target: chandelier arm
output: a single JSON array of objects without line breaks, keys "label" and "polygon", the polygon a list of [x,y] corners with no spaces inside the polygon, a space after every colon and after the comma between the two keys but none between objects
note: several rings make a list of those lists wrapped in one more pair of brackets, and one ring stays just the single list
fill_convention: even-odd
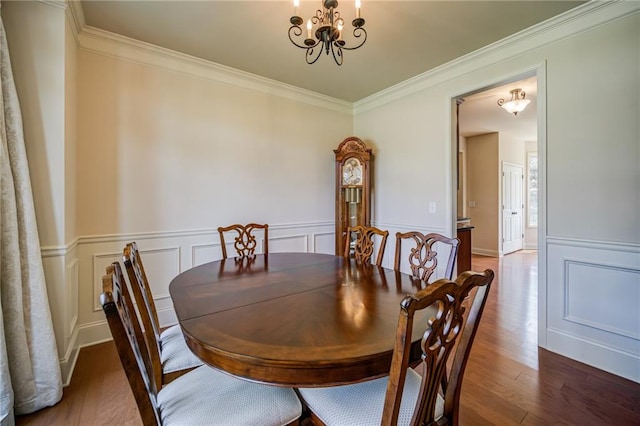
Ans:
[{"label": "chandelier arm", "polygon": [[302,30],[300,26],[292,25],[289,29],[288,34],[290,41],[296,46],[303,49],[307,49],[311,48],[311,49],[319,44],[319,41],[314,44],[315,45],[310,46],[306,45],[302,45],[295,41],[292,35],[293,33],[293,36],[298,37],[302,34]]},{"label": "chandelier arm", "polygon": [[363,45],[364,45],[367,39],[367,33],[365,29],[361,27],[358,27],[353,30],[353,36],[356,38],[364,37],[360,43],[352,47],[342,46],[341,49],[348,50],[355,50],[359,48]]},{"label": "chandelier arm", "polygon": [[319,58],[321,55],[323,50],[322,47],[321,47],[317,49],[317,53],[313,59],[314,52],[313,54],[313,48],[319,44],[318,42],[315,46],[308,47],[305,56],[306,63],[310,65],[315,63]]},{"label": "chandelier arm", "polygon": [[338,66],[341,66],[343,62],[342,48],[341,46],[334,42],[335,43],[331,43],[331,50],[334,60]]}]

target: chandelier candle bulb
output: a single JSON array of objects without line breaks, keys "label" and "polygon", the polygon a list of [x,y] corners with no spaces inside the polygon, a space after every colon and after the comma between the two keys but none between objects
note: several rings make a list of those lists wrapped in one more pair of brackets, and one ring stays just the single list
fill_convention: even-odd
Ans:
[{"label": "chandelier candle bulb", "polygon": [[356,13],[356,18],[360,18],[361,16],[360,17],[361,0],[357,0],[355,1]]},{"label": "chandelier candle bulb", "polygon": [[339,22],[337,26],[338,32],[338,40],[342,40],[342,35],[343,25],[340,23]]},{"label": "chandelier candle bulb", "polygon": [[307,38],[310,39],[312,38],[312,22],[310,18],[307,22]]},{"label": "chandelier candle bulb", "polygon": [[294,8],[294,16],[299,16],[299,0],[293,0]]}]

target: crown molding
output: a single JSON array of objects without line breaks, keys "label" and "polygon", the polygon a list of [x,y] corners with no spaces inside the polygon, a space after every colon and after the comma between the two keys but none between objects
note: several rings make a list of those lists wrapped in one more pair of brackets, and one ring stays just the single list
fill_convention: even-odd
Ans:
[{"label": "crown molding", "polygon": [[64,9],[67,7],[66,1],[64,0],[38,0],[38,2],[46,5]]},{"label": "crown molding", "polygon": [[118,58],[135,63],[154,66],[172,71],[215,81],[224,84],[277,96],[287,99],[351,115],[353,111],[352,103],[323,95],[270,79],[171,50],[85,25],[79,35],[81,49],[90,52]]},{"label": "crown molding", "polygon": [[640,10],[640,2],[636,1],[592,1],[564,13],[458,58],[424,73],[376,93],[353,104],[354,115],[373,109],[413,94],[418,91],[426,89],[461,76],[468,73],[541,47],[545,45],[582,32],[587,31],[604,24],[631,14]]},{"label": "crown molding", "polygon": [[77,41],[79,41],[78,36],[83,30],[86,26],[86,23],[83,8],[81,2],[78,0],[66,0],[67,8],[67,14],[68,18],[72,25],[72,28],[75,32],[74,36],[75,36]]}]

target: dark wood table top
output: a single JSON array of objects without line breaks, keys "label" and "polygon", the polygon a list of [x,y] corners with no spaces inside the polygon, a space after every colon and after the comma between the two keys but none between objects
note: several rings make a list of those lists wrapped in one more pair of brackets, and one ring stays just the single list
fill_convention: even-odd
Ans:
[{"label": "dark wood table top", "polygon": [[[385,375],[389,371],[401,300],[407,293],[415,293],[423,283],[405,274],[374,266],[364,266],[338,256],[306,253],[274,253],[267,255],[257,255],[252,261],[230,258],[201,265],[182,273],[172,280],[169,289],[176,313],[189,347],[205,362],[215,367],[244,378],[278,385],[300,387],[323,386],[357,382]],[[419,330],[412,338],[415,357],[419,358],[421,334]],[[415,320],[426,321],[430,313],[426,312]]]}]

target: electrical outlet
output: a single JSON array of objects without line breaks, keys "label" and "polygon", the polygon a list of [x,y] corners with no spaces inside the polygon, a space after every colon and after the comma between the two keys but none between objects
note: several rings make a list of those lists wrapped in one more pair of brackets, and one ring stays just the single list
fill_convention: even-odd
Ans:
[{"label": "electrical outlet", "polygon": [[469,201],[468,206],[471,208],[475,208],[476,204],[475,201]]},{"label": "electrical outlet", "polygon": [[429,213],[434,214],[436,213],[436,202],[430,202],[429,205]]}]

